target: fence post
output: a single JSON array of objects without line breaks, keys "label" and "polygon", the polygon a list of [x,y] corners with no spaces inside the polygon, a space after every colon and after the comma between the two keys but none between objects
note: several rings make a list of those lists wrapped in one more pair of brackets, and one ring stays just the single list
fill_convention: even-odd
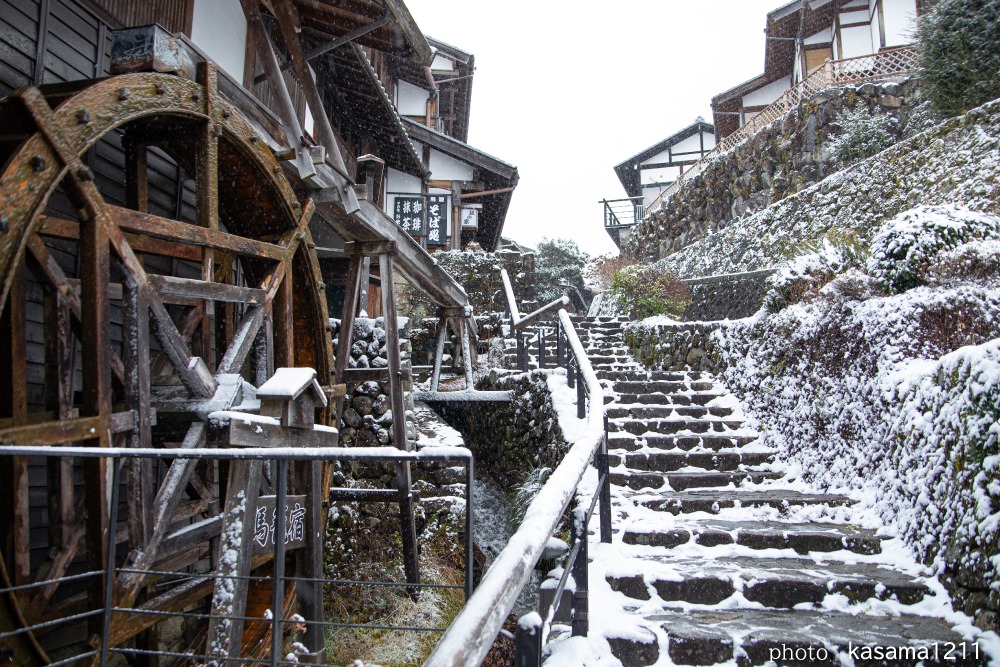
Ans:
[{"label": "fence post", "polygon": [[580,540],[580,548],[572,566],[572,574],[575,584],[572,596],[572,636],[579,636],[586,637],[589,629],[588,552],[588,537],[589,507],[579,506],[574,512],[573,522],[571,531],[574,535],[574,540]]},{"label": "fence post", "polygon": [[580,420],[586,417],[586,385],[582,373],[576,384],[577,394],[577,416]]},{"label": "fence post", "polygon": [[541,667],[543,621],[537,612],[532,612],[519,618],[515,638],[515,667]]},{"label": "fence post", "polygon": [[545,329],[539,325],[538,330],[538,368],[541,369],[545,368],[546,361],[545,354]]},{"label": "fence post", "polygon": [[569,388],[573,388],[575,385],[575,366],[576,360],[574,355],[570,354],[570,357],[567,362],[567,384]]},{"label": "fence post", "polygon": [[563,366],[565,355],[565,346],[564,333],[562,327],[561,321],[557,321],[556,327],[556,366]]},{"label": "fence post", "polygon": [[107,667],[110,648],[109,646],[112,609],[114,605],[114,593],[116,553],[116,537],[118,518],[118,511],[120,483],[118,457],[112,457],[109,463],[112,467],[111,494],[106,567],[104,575],[105,579],[104,609],[100,655],[100,667]]},{"label": "fence post", "polygon": [[473,501],[474,466],[474,461],[471,457],[466,462],[466,524],[465,547],[466,552],[465,575],[465,598],[467,603],[473,592],[474,564],[473,541],[474,522]]},{"label": "fence post", "polygon": [[283,637],[281,624],[284,611],[284,577],[286,544],[285,507],[287,503],[288,467],[288,459],[276,459],[273,464],[276,485],[274,527],[273,533],[274,547],[273,581],[271,609],[272,617],[271,657],[270,657],[271,667],[278,667],[282,662]]},{"label": "fence post", "polygon": [[608,445],[608,419],[606,413],[603,418],[604,427],[603,442],[597,458],[598,462],[598,477],[601,481],[599,503],[601,542],[610,544],[612,540],[612,525]]},{"label": "fence post", "polygon": [[516,343],[517,343],[516,361],[518,369],[523,372],[527,370],[526,365],[525,354],[523,332],[515,328]]}]

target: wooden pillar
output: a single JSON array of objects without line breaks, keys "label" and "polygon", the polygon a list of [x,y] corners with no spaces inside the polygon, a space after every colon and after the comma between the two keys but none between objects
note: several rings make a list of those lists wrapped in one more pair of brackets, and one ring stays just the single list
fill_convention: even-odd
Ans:
[{"label": "wooden pillar", "polygon": [[[410,451],[412,443],[407,440],[397,318],[395,305],[392,257],[395,253],[395,244],[390,244],[389,252],[379,254],[379,267],[382,284],[383,317],[385,322],[387,357],[389,372],[390,399],[393,415],[393,439],[396,448]],[[408,583],[419,584],[419,571],[416,536],[411,494],[411,473],[408,461],[396,465],[397,486],[400,500],[400,526],[403,545],[404,567]],[[407,589],[411,596],[418,594],[418,588]]]},{"label": "wooden pillar", "polygon": [[[205,113],[208,119],[200,133],[196,156],[196,187],[197,221],[200,226],[214,231],[218,230],[218,151],[217,128],[213,120],[217,74],[216,66],[211,61],[198,64],[198,81],[204,88]],[[210,299],[205,299],[201,325],[201,355],[206,361],[211,359],[212,323],[215,313],[215,302]],[[213,267],[214,251],[206,247],[203,251],[201,279],[207,282],[213,282],[215,277]],[[286,274],[286,280],[290,280],[290,275]]]}]

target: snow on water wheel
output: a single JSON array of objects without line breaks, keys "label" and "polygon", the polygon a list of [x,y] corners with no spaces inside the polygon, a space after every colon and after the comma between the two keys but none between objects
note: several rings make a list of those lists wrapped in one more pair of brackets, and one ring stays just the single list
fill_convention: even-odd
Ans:
[{"label": "snow on water wheel", "polygon": [[[308,227],[313,205],[299,202],[273,154],[235,107],[216,93],[214,68],[202,66],[198,82],[156,73],[131,74],[71,85],[22,89],[0,102],[0,155],[5,160],[0,182],[0,438],[3,444],[202,447],[207,437],[206,407],[225,405],[243,382],[257,387],[280,366],[314,367],[322,383],[330,376],[331,354],[325,294]],[[108,550],[110,473],[108,460],[4,457],[0,469],[0,586],[51,583],[7,594],[0,602],[0,632],[103,608],[105,593],[101,575],[65,582],[67,575],[104,570]],[[170,532],[184,524],[218,514],[226,467],[210,463],[125,460],[118,526],[114,526],[120,563],[129,569],[174,572],[210,567],[217,532],[179,539]],[[162,615],[112,614],[112,645],[160,646],[156,634],[164,613],[187,609],[212,594],[212,581],[179,586],[168,579],[125,572],[116,575],[114,604],[127,608],[141,605]],[[37,664],[93,647],[103,621],[99,613],[76,622],[0,640],[18,664]],[[172,163],[195,183],[189,218],[150,214],[154,174],[146,162],[154,156]],[[125,150],[124,188],[95,171],[95,147],[109,144]],[[174,651],[195,650],[205,634],[190,633]],[[267,593],[251,585],[246,597],[269,602]],[[248,626],[243,644],[255,641]]]}]

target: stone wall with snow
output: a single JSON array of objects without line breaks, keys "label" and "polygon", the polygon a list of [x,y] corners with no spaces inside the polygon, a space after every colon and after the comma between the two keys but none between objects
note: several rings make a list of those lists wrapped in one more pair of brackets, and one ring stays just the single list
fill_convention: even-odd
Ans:
[{"label": "stone wall with snow", "polygon": [[651,318],[626,328],[625,339],[634,358],[647,367],[655,370],[674,371],[693,370],[716,371],[719,360],[716,350],[716,343],[711,334],[727,323],[722,321],[700,322],[675,322],[665,318]]},{"label": "stone wall with snow", "polygon": [[707,236],[724,230],[741,218],[797,193],[822,180],[845,166],[832,155],[828,141],[839,132],[838,117],[842,111],[864,105],[876,112],[890,114],[898,120],[895,131],[897,136],[906,132],[910,112],[920,100],[919,84],[913,79],[900,83],[872,84],[821,91],[780,120],[774,122],[732,150],[711,162],[703,172],[686,183],[656,211],[633,229],[628,245],[629,253],[646,261],[655,261],[674,253]]},{"label": "stone wall with snow", "polygon": [[791,250],[803,242],[817,238],[833,228],[852,231],[865,240],[869,240],[880,225],[900,212],[921,204],[960,202],[977,211],[1000,212],[1000,101],[994,101],[900,142],[872,158],[865,160],[765,209],[746,216],[726,226],[725,230],[710,234],[663,259],[664,264],[685,278],[763,269],[779,265]]},{"label": "stone wall with snow", "polygon": [[[434,259],[461,285],[468,295],[475,314],[482,315],[493,312],[505,312],[506,301],[500,275],[500,268],[506,268],[519,306],[525,311],[525,304],[537,303],[537,288],[535,275],[534,254],[511,251],[500,251],[495,253],[467,250],[439,252],[433,254]],[[407,285],[397,281],[397,302],[401,313],[419,321],[427,317],[437,317],[437,308],[427,298]]]},{"label": "stone wall with snow", "polygon": [[[876,282],[857,269],[848,270],[772,315],[763,311],[753,318],[713,324],[714,333],[693,325],[651,321],[631,326],[627,334],[636,354],[652,365],[668,368],[693,361],[716,372],[758,421],[765,444],[780,448],[808,479],[826,490],[854,492],[869,511],[879,514],[950,587],[956,604],[985,629],[1000,630],[1000,301],[1000,242],[979,240],[943,254],[926,274],[928,283],[891,296],[881,295]],[[697,359],[683,356],[697,346],[705,352]]]},{"label": "stone wall with snow", "polygon": [[[391,410],[388,379],[348,383],[345,407],[340,426],[340,445],[345,446],[381,446],[393,444],[392,427],[394,417]],[[352,338],[351,356],[347,364],[350,369],[387,369],[385,318],[356,318]],[[411,368],[411,347],[408,330],[409,322],[407,318],[399,318],[399,332],[402,379],[407,415],[407,428],[408,438],[412,439],[417,436],[411,419],[413,407],[412,393],[413,383]],[[333,319],[332,324],[333,348],[337,348],[340,330],[340,320]]]}]

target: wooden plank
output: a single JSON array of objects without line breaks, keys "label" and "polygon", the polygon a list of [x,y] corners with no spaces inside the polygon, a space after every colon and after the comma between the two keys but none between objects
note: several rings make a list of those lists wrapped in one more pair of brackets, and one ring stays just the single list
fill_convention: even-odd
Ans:
[{"label": "wooden plank", "polygon": [[[124,236],[134,250],[146,254],[152,254],[191,261],[201,261],[203,254],[202,248],[168,241],[158,238],[128,233]],[[79,223],[72,221],[48,215],[39,215],[40,224],[38,233],[43,236],[71,239],[79,239]]]},{"label": "wooden plank", "polygon": [[146,213],[109,205],[107,208],[111,217],[122,230],[165,240],[191,244],[232,253],[242,256],[279,260],[284,256],[284,249],[273,244],[216,230],[212,230]]},{"label": "wooden plank", "polygon": [[[337,348],[335,353],[334,380],[335,384],[344,384],[352,342],[354,323],[357,311],[358,299],[362,274],[362,258],[358,256],[352,256],[349,262],[346,288]],[[344,399],[338,398],[335,405],[335,424],[339,425],[339,420],[343,411]]]},{"label": "wooden plank", "polygon": [[227,284],[210,281],[152,274],[148,274],[147,278],[150,284],[164,297],[181,297],[187,299],[203,299],[213,301],[253,304],[258,304],[264,301],[266,294],[264,289]]},{"label": "wooden plank", "polygon": [[[239,658],[248,585],[248,576],[253,555],[253,524],[264,462],[258,461],[233,461],[230,466],[230,480],[227,490],[223,516],[222,537],[220,548],[228,557],[220,558],[210,612],[206,653],[213,658]],[[227,555],[235,553],[235,558]]]},{"label": "wooden plank", "polygon": [[246,421],[237,416],[233,416],[230,421],[227,437],[227,442],[229,446],[248,447],[327,447],[336,446],[338,442],[337,433],[332,430],[316,430],[290,428],[255,420],[248,414]]},{"label": "wooden plank", "polygon": [[[125,390],[125,402],[134,415],[135,428],[130,431],[127,446],[134,448],[147,448],[151,446],[151,416],[149,372],[150,364],[149,315],[148,308],[138,289],[133,285],[127,289],[123,303],[123,351],[126,371]],[[152,502],[154,497],[153,460],[132,458],[126,462],[130,472],[127,483],[129,545],[132,550],[143,549],[152,533]]]},{"label": "wooden plank", "polygon": [[[213,119],[218,79],[216,66],[208,61],[197,64],[198,81],[204,86],[205,114],[209,120],[201,130],[196,151],[196,204],[198,226],[214,231],[218,231],[219,223],[218,200],[218,175],[219,163],[217,129]],[[212,318],[215,313],[215,302],[209,299],[204,305],[201,329],[201,356],[208,359],[212,353]],[[213,260],[213,253],[205,252],[202,262],[202,281],[209,285],[214,282]]]},{"label": "wooden plank", "polygon": [[446,314],[442,313],[438,320],[438,328],[433,370],[430,388],[430,392],[437,392],[439,387],[442,364],[443,359],[444,347],[447,339],[448,319]]},{"label": "wooden plank", "polygon": [[390,376],[390,372],[388,368],[349,368],[344,370],[342,375],[343,383],[348,384],[359,384],[370,381],[383,382],[389,380]]},{"label": "wooden plank", "polygon": [[38,424],[11,427],[0,429],[0,444],[6,445],[23,446],[33,445],[42,446],[50,446],[61,445],[100,438],[107,438],[109,434],[109,429],[103,416],[94,416],[68,420],[49,421]]},{"label": "wooden plank", "polygon": [[[46,339],[45,344],[46,387],[45,391],[47,406],[58,421],[71,419],[73,411],[73,375],[70,317],[66,291],[50,288],[45,291],[44,299]],[[46,462],[47,472],[49,523],[49,543],[57,549],[66,550],[73,534],[74,504],[72,460],[66,457],[50,457]]]}]

